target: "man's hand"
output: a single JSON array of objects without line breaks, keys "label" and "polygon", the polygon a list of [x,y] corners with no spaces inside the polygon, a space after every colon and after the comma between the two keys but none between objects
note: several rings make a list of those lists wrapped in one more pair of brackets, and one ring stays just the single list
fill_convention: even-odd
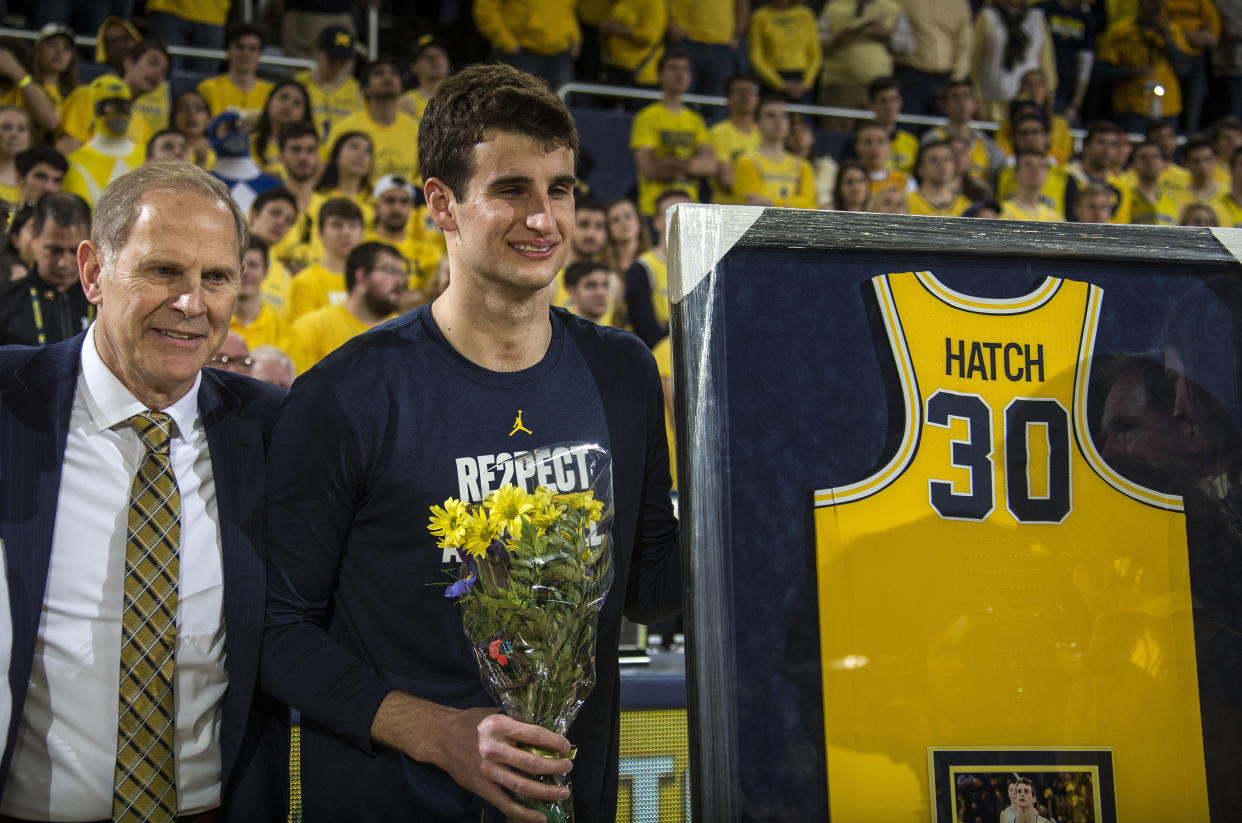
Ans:
[{"label": "man's hand", "polygon": [[568,798],[568,789],[535,781],[520,774],[517,770],[534,775],[557,775],[566,773],[573,767],[570,760],[538,756],[519,749],[522,744],[557,752],[566,752],[571,747],[564,737],[537,726],[522,723],[498,713],[495,708],[483,707],[458,710],[394,691],[384,699],[373,723],[372,737],[376,742],[394,747],[416,760],[432,763],[444,769],[458,784],[484,799],[510,818],[531,823],[544,823],[544,815],[520,805],[505,789],[519,796],[548,801]]},{"label": "man's hand", "polygon": [[686,30],[676,23],[670,21],[667,28],[666,39],[671,42],[676,42],[684,40],[689,36]]}]

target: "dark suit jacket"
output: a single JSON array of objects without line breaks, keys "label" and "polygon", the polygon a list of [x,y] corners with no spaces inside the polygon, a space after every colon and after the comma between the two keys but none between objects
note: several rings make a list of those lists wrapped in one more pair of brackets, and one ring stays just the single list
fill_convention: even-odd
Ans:
[{"label": "dark suit jacket", "polygon": [[[287,764],[278,748],[286,737],[276,732],[284,716],[271,699],[256,690],[265,600],[265,458],[270,432],[283,391],[239,375],[205,368],[198,396],[199,411],[206,430],[215,480],[222,544],[228,685],[224,699],[221,736],[223,805],[227,820],[284,820],[283,803],[287,803]],[[0,534],[6,553],[13,638],[10,672],[12,715],[0,764],[0,793],[8,777],[15,739],[27,692],[47,580],[62,467],[84,334],[45,348],[0,347]]]}]

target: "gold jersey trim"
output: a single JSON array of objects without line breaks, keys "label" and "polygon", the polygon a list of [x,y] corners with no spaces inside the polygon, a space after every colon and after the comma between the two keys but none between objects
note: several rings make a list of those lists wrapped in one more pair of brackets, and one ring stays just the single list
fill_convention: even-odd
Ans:
[{"label": "gold jersey trim", "polygon": [[948,305],[961,310],[976,313],[1003,315],[1019,314],[1034,310],[1044,305],[1054,297],[1062,283],[1062,279],[1049,276],[1032,292],[1016,298],[982,298],[955,291],[940,281],[929,271],[920,271],[913,274],[932,295]]}]

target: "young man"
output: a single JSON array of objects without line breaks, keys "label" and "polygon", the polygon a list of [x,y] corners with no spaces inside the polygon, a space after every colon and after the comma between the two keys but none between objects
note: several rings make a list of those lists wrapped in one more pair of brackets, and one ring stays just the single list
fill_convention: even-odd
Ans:
[{"label": "young man", "polygon": [[641,254],[625,273],[625,300],[631,326],[641,340],[650,348],[668,334],[669,301],[668,290],[666,210],[677,203],[694,202],[686,192],[672,188],[662,193],[656,202],[656,213],[652,223],[657,240],[654,246]]},{"label": "young man", "polygon": [[885,188],[894,187],[908,194],[918,186],[914,178],[892,165],[891,143],[888,128],[875,120],[863,120],[856,124],[854,133],[855,147],[859,161],[867,172],[872,195]]},{"label": "young man", "polygon": [[416,87],[403,94],[398,101],[398,108],[415,119],[420,121],[427,103],[450,73],[451,67],[448,51],[445,45],[431,35],[420,37],[415,51],[411,59],[411,70],[417,80]]},{"label": "young man", "polygon": [[1114,204],[1113,200],[1115,193],[1111,188],[1095,183],[1089,183],[1077,189],[1073,197],[1075,221],[1083,223],[1114,223]]},{"label": "young man", "polygon": [[82,197],[92,208],[110,182],[145,162],[145,143],[136,143],[128,134],[131,117],[131,93],[129,87],[116,76],[105,74],[92,81],[89,88],[96,119],[96,132],[85,144],[67,157],[69,167],[63,182],[63,189]]},{"label": "young man", "polygon": [[345,265],[345,279],[348,296],[343,303],[324,307],[302,315],[295,320],[290,328],[287,349],[299,373],[303,373],[350,339],[396,316],[409,274],[407,263],[395,247],[379,242],[364,242],[351,251]]},{"label": "young man", "polygon": [[252,203],[250,215],[250,229],[253,235],[263,243],[266,249],[267,271],[262,287],[263,300],[272,312],[283,320],[286,316],[293,274],[283,262],[275,257],[273,250],[286,238],[297,217],[295,198],[286,188],[278,187],[260,194]]},{"label": "young man", "polygon": [[671,48],[663,54],[659,63],[658,72],[662,98],[639,111],[633,119],[630,144],[638,173],[640,214],[650,218],[655,215],[657,199],[661,192],[672,189],[683,191],[697,201],[698,178],[715,175],[717,160],[703,119],[698,113],[683,106],[683,98],[691,83],[691,60],[685,53]]},{"label": "young man", "polygon": [[1064,221],[1064,217],[1048,200],[1043,192],[1048,176],[1051,161],[1043,152],[1033,149],[1018,149],[1015,159],[1014,172],[1015,190],[1013,194],[1002,201],[1001,219],[1005,219],[1050,222]]},{"label": "young man", "polygon": [[923,143],[920,147],[917,165],[918,190],[908,196],[909,213],[915,215],[938,216],[962,216],[973,203],[961,193],[961,179],[956,172],[955,158],[951,144],[946,140],[931,140]]},{"label": "young man", "polygon": [[166,129],[155,134],[147,144],[146,153],[146,158],[148,162],[156,160],[181,160],[188,161],[190,157],[190,148],[188,142],[183,134],[173,129]]},{"label": "young man", "polygon": [[[372,180],[394,173],[412,181],[419,179],[417,144],[418,121],[398,109],[397,103],[402,91],[400,74],[396,61],[390,58],[379,58],[365,69],[362,79],[365,106],[339,122],[335,126],[338,135],[354,131],[363,132],[371,138],[373,147]],[[326,159],[331,149],[331,141],[321,144],[321,156]]]},{"label": "young man", "polygon": [[883,77],[872,81],[868,88],[868,106],[875,114],[875,121],[885,128],[890,140],[891,165],[908,175],[913,173],[918,147],[918,139],[911,133],[898,127],[897,119],[902,112],[903,102],[900,86],[896,79],[891,77]]},{"label": "young man", "polygon": [[1242,121],[1230,115],[1225,115],[1216,121],[1212,126],[1209,133],[1217,160],[1217,167],[1214,174],[1216,181],[1226,186],[1230,184],[1231,177],[1229,167],[1229,160],[1237,148],[1242,147]]},{"label": "young man", "polygon": [[269,272],[268,245],[252,232],[242,263],[241,276],[237,302],[230,323],[230,330],[241,336],[250,348],[262,345],[272,345],[284,348],[289,329],[283,318],[270,308],[264,299],[263,286]]},{"label": "young man", "polygon": [[712,202],[723,204],[737,204],[741,202],[733,189],[735,164],[745,154],[758,146],[760,137],[756,122],[756,113],[760,97],[760,87],[757,79],[745,74],[731,76],[726,82],[727,117],[709,129],[709,135],[716,158],[717,168],[712,183]]},{"label": "young man", "polygon": [[1231,180],[1230,189],[1219,196],[1216,202],[1215,207],[1220,218],[1220,226],[1227,227],[1236,227],[1242,224],[1242,146],[1233,151],[1230,164],[1231,174]]},{"label": "young man", "polygon": [[808,161],[786,150],[786,140],[790,131],[790,121],[787,105],[783,97],[769,96],[759,104],[757,124],[761,139],[758,147],[742,156],[737,162],[734,189],[743,204],[752,205],[804,208],[813,209],[817,205],[813,171]]},{"label": "young man", "polygon": [[312,118],[319,133],[320,143],[329,144],[335,131],[335,124],[357,111],[362,103],[361,92],[358,82],[352,75],[356,42],[353,33],[341,26],[327,26],[320,31],[315,41],[313,54],[315,66],[296,73],[293,78],[306,89],[311,101]]},{"label": "young man", "polygon": [[590,260],[578,260],[568,265],[564,271],[563,278],[568,298],[563,306],[571,312],[601,325],[609,325],[611,310],[611,272],[601,263]]},{"label": "young man", "polygon": [[[573,226],[573,193],[577,138],[565,105],[539,80],[504,65],[475,65],[451,77],[428,104],[419,138],[426,200],[448,239],[449,286],[435,302],[351,341],[296,380],[273,438],[268,521],[274,540],[264,665],[265,688],[302,713],[302,799],[308,819],[343,820],[359,816],[357,785],[365,785],[367,820],[479,820],[487,805],[517,820],[535,823],[544,817],[520,806],[509,793],[551,801],[569,793],[519,775],[567,772],[569,761],[524,753],[520,744],[560,753],[570,748],[567,738],[498,714],[483,688],[456,606],[436,583],[458,567],[456,552],[441,550],[424,526],[427,511],[450,495],[477,501],[501,481],[490,467],[514,454],[566,443],[604,443],[612,456],[614,583],[599,620],[596,684],[567,735],[579,746],[573,765],[573,801],[577,820],[614,820],[618,780],[616,649],[622,611],[643,623],[680,601],[681,582],[676,523],[672,515],[658,375],[649,355],[634,337],[548,307],[548,287],[564,260]],[[332,458],[305,447],[310,440],[331,444]],[[564,484],[579,489],[584,479],[576,469]]]},{"label": "young man", "polygon": [[921,137],[922,142],[958,137],[965,141],[970,159],[968,174],[975,183],[990,190],[997,172],[1006,165],[1007,159],[1004,153],[989,136],[970,125],[978,113],[979,103],[973,84],[968,80],[948,81],[942,88],[938,97],[939,105],[948,119],[947,125],[928,128]]},{"label": "young man", "polygon": [[284,171],[284,185],[294,196],[297,202],[299,214],[304,212],[309,205],[319,173],[319,151],[320,141],[313,128],[304,122],[293,122],[281,127],[277,137],[279,154],[278,161]]},{"label": "young man", "polygon": [[1160,148],[1166,164],[1166,170],[1162,176],[1161,185],[1170,196],[1175,196],[1176,192],[1183,191],[1190,185],[1190,171],[1176,161],[1179,148],[1178,135],[1175,127],[1168,123],[1156,122],[1147,129],[1146,136],[1147,140],[1155,142]]},{"label": "young man", "polygon": [[[1057,164],[1050,150],[1051,140],[1045,115],[1033,113],[1018,114],[1014,119],[1013,130],[1013,146],[1015,155],[1022,152],[1037,152],[1048,158],[1048,171],[1042,193],[1045,200],[1059,213],[1063,213],[1066,201],[1066,189],[1068,176],[1064,168]],[[1014,164],[1005,166],[997,176],[996,194],[1002,200],[1016,192],[1016,159]]]},{"label": "young man", "polygon": [[34,205],[44,193],[61,191],[64,176],[68,170],[68,162],[60,152],[48,146],[34,146],[19,153],[15,159],[21,205]]},{"label": "young man", "polygon": [[[607,243],[607,213],[605,207],[591,195],[580,196],[575,194],[575,225],[565,267],[559,273],[551,288],[552,296],[551,302],[553,306],[569,307],[568,283],[565,278],[568,267],[576,262],[597,260],[601,255]],[[618,277],[614,289],[619,294],[623,290]]]},{"label": "young man", "polygon": [[1225,222],[1228,217],[1219,206],[1220,197],[1228,190],[1228,186],[1219,182],[1215,175],[1218,164],[1216,155],[1211,141],[1205,137],[1194,137],[1187,141],[1184,147],[1185,164],[1190,174],[1190,182],[1184,191],[1174,193],[1172,197],[1180,214],[1189,204],[1201,204],[1212,208],[1217,218],[1217,225],[1230,225]]},{"label": "young man", "polygon": [[353,201],[343,198],[334,198],[327,201],[320,209],[316,223],[323,248],[323,257],[300,271],[293,278],[290,289],[287,317],[291,322],[307,312],[330,305],[343,303],[348,295],[345,278],[345,266],[348,255],[361,242],[364,229],[363,213]]},{"label": "young man", "polygon": [[[1077,192],[1090,184],[1109,190],[1112,201],[1110,223],[1130,223],[1131,209],[1129,194],[1113,171],[1114,161],[1121,150],[1121,145],[1126,139],[1125,134],[1114,124],[1108,121],[1095,121],[1089,125],[1083,144],[1080,159],[1069,164],[1066,170],[1069,176],[1066,193],[1067,201],[1077,204]],[[1078,206],[1074,207],[1075,220]]]},{"label": "young man", "polygon": [[1134,182],[1130,189],[1131,214],[1130,223],[1142,225],[1177,225],[1178,207],[1161,184],[1167,165],[1159,144],[1149,140],[1137,146],[1131,154],[1131,170]]},{"label": "young man", "polygon": [[441,249],[413,232],[411,222],[415,206],[416,193],[413,186],[400,175],[388,175],[378,181],[373,189],[374,221],[364,234],[364,242],[372,241],[386,244],[396,249],[402,257],[409,272],[407,287],[400,296],[399,312],[403,313],[427,301],[423,291],[441,255]]},{"label": "young man", "polygon": [[259,78],[257,71],[263,44],[262,33],[255,27],[248,24],[237,24],[229,28],[224,42],[227,55],[227,73],[203,80],[198,86],[198,90],[207,102],[213,118],[228,108],[251,120],[257,119],[262,110],[274,84]]}]

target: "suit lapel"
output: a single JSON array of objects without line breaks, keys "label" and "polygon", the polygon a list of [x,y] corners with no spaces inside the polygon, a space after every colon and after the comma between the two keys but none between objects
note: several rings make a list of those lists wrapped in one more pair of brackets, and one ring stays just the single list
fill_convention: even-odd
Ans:
[{"label": "suit lapel", "polygon": [[82,339],[81,335],[57,345],[43,348],[12,374],[0,390],[0,538],[5,544],[13,638],[9,679],[13,700],[3,759],[0,763],[0,789],[7,777],[14,739],[24,705],[47,580],[64,455],[77,378]]},{"label": "suit lapel", "polygon": [[263,527],[263,497],[265,490],[264,457],[261,426],[257,419],[239,416],[240,401],[211,369],[204,369],[198,400],[210,451],[221,534],[223,568],[227,666],[229,674],[221,735],[222,781],[226,787],[245,730],[258,675],[258,662],[265,601],[265,560],[260,553]]}]

